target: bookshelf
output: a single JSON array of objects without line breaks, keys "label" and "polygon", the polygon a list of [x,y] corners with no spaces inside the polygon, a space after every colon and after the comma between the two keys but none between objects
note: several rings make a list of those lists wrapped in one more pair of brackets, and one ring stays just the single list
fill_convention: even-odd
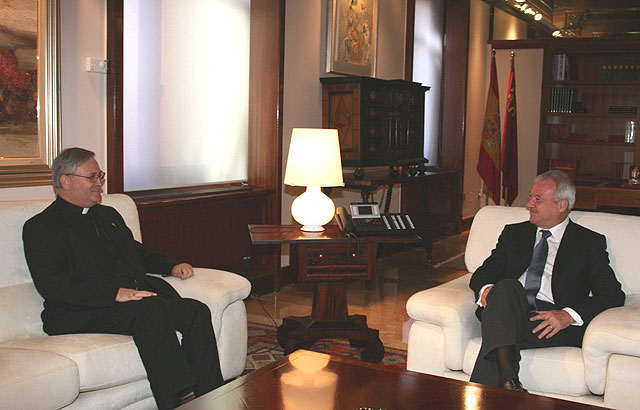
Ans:
[{"label": "bookshelf", "polygon": [[574,175],[578,191],[576,208],[635,212],[640,211],[640,189],[627,187],[630,166],[640,164],[640,145],[638,133],[638,108],[640,104],[640,41],[625,39],[595,39],[552,39],[544,44],[543,83],[540,117],[540,138],[538,156],[538,173],[555,168],[567,170]]}]

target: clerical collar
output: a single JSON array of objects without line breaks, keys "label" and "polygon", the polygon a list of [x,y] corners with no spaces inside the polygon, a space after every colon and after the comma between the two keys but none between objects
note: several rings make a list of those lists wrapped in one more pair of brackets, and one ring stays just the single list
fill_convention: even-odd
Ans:
[{"label": "clerical collar", "polygon": [[84,208],[71,203],[58,196],[57,199],[67,206],[72,212],[77,214],[79,213],[83,215],[87,214],[88,213],[90,208]]}]

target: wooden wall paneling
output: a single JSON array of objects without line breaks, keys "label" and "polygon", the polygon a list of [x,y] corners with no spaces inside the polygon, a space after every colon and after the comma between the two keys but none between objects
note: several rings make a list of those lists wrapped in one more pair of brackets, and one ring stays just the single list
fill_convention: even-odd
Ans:
[{"label": "wooden wall paneling", "polygon": [[415,0],[407,0],[406,9],[406,19],[405,42],[405,69],[404,80],[413,81],[414,40],[415,32]]},{"label": "wooden wall paneling", "polygon": [[[467,87],[468,57],[469,31],[470,0],[447,0],[445,10],[445,44],[443,57],[440,131],[440,165],[445,168],[459,170],[461,174],[460,179],[464,178],[464,164],[466,99]],[[458,190],[454,194],[453,200],[457,207],[455,212],[459,221],[462,215],[462,184],[458,184]]]},{"label": "wooden wall paneling", "polygon": [[268,189],[253,189],[238,193],[225,193],[193,199],[189,198],[173,199],[168,202],[161,198],[154,198],[144,194],[132,194],[139,210],[143,241],[150,248],[165,253],[178,260],[190,263],[195,266],[222,269],[241,274],[251,280],[260,279],[260,269],[265,262],[260,254],[253,258],[251,269],[247,269],[242,258],[253,255],[249,240],[247,225],[264,223],[266,206],[274,192]]},{"label": "wooden wall paneling", "polygon": [[[272,188],[275,193],[267,205],[267,213],[264,223],[279,224],[281,220],[282,194],[282,135],[283,129],[282,112],[283,104],[285,0],[251,0],[249,115],[249,170],[248,181],[250,186],[257,187]],[[263,262],[254,268],[269,272],[273,278],[271,291],[279,289],[280,271],[280,246],[259,247],[253,246],[250,253]],[[268,290],[268,284],[255,282],[253,287]]]},{"label": "wooden wall paneling", "polygon": [[282,169],[281,165],[282,151],[282,118],[284,58],[284,28],[285,0],[251,0],[251,6],[249,115],[249,186],[277,189],[276,201],[273,205],[273,223],[278,223],[280,216]]},{"label": "wooden wall paneling", "polygon": [[124,193],[123,140],[123,104],[122,100],[123,92],[123,0],[108,0],[107,5],[107,59],[108,63],[107,84],[107,119],[106,123],[107,129],[107,162],[106,166],[108,189],[108,193]]}]

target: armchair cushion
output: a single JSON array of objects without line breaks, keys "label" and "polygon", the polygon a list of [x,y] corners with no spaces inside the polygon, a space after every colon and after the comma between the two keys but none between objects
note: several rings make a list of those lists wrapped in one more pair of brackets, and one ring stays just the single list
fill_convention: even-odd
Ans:
[{"label": "armchair cushion", "polygon": [[28,409],[32,410],[47,409],[55,409],[66,406],[74,401],[78,395],[78,371],[74,362],[66,357],[49,352],[37,351],[22,349],[0,348],[0,396],[2,400],[0,407],[8,409]]},{"label": "armchair cushion", "polygon": [[[576,396],[589,395],[589,390],[585,382],[584,373],[584,364],[581,349],[573,347],[552,347],[554,348],[528,349],[521,351],[520,371],[519,376],[522,383],[528,390]],[[481,347],[481,336],[470,341],[465,352],[463,370],[467,374],[471,374]]]},{"label": "armchair cushion", "polygon": [[5,347],[36,350],[54,353],[68,358],[76,363],[79,377],[79,391],[84,392],[127,384],[133,381],[146,379],[146,372],[131,336],[104,334],[70,334],[17,340],[5,343],[0,347]]}]

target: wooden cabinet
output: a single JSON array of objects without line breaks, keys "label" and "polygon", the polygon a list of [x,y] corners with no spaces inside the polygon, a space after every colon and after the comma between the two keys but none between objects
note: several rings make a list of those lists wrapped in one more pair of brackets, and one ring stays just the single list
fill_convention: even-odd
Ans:
[{"label": "wooden cabinet", "polygon": [[[556,39],[548,42],[545,47],[538,166],[539,173],[558,168],[575,175],[579,201],[577,205],[589,209],[597,209],[599,201],[581,200],[582,196],[586,199],[606,196],[610,206],[639,207],[637,201],[626,198],[638,194],[631,189],[625,190],[624,185],[628,183],[630,166],[640,163],[640,145],[637,141],[638,107],[640,100],[640,41],[620,39]],[[600,188],[620,188],[615,195],[599,193]],[[630,133],[635,128],[635,143]]]},{"label": "wooden cabinet", "polygon": [[360,167],[386,165],[420,164],[426,162],[423,152],[424,142],[424,104],[425,92],[430,88],[417,83],[401,80],[384,80],[366,77],[332,77],[320,79],[323,89],[323,128],[338,128],[343,165]]}]

